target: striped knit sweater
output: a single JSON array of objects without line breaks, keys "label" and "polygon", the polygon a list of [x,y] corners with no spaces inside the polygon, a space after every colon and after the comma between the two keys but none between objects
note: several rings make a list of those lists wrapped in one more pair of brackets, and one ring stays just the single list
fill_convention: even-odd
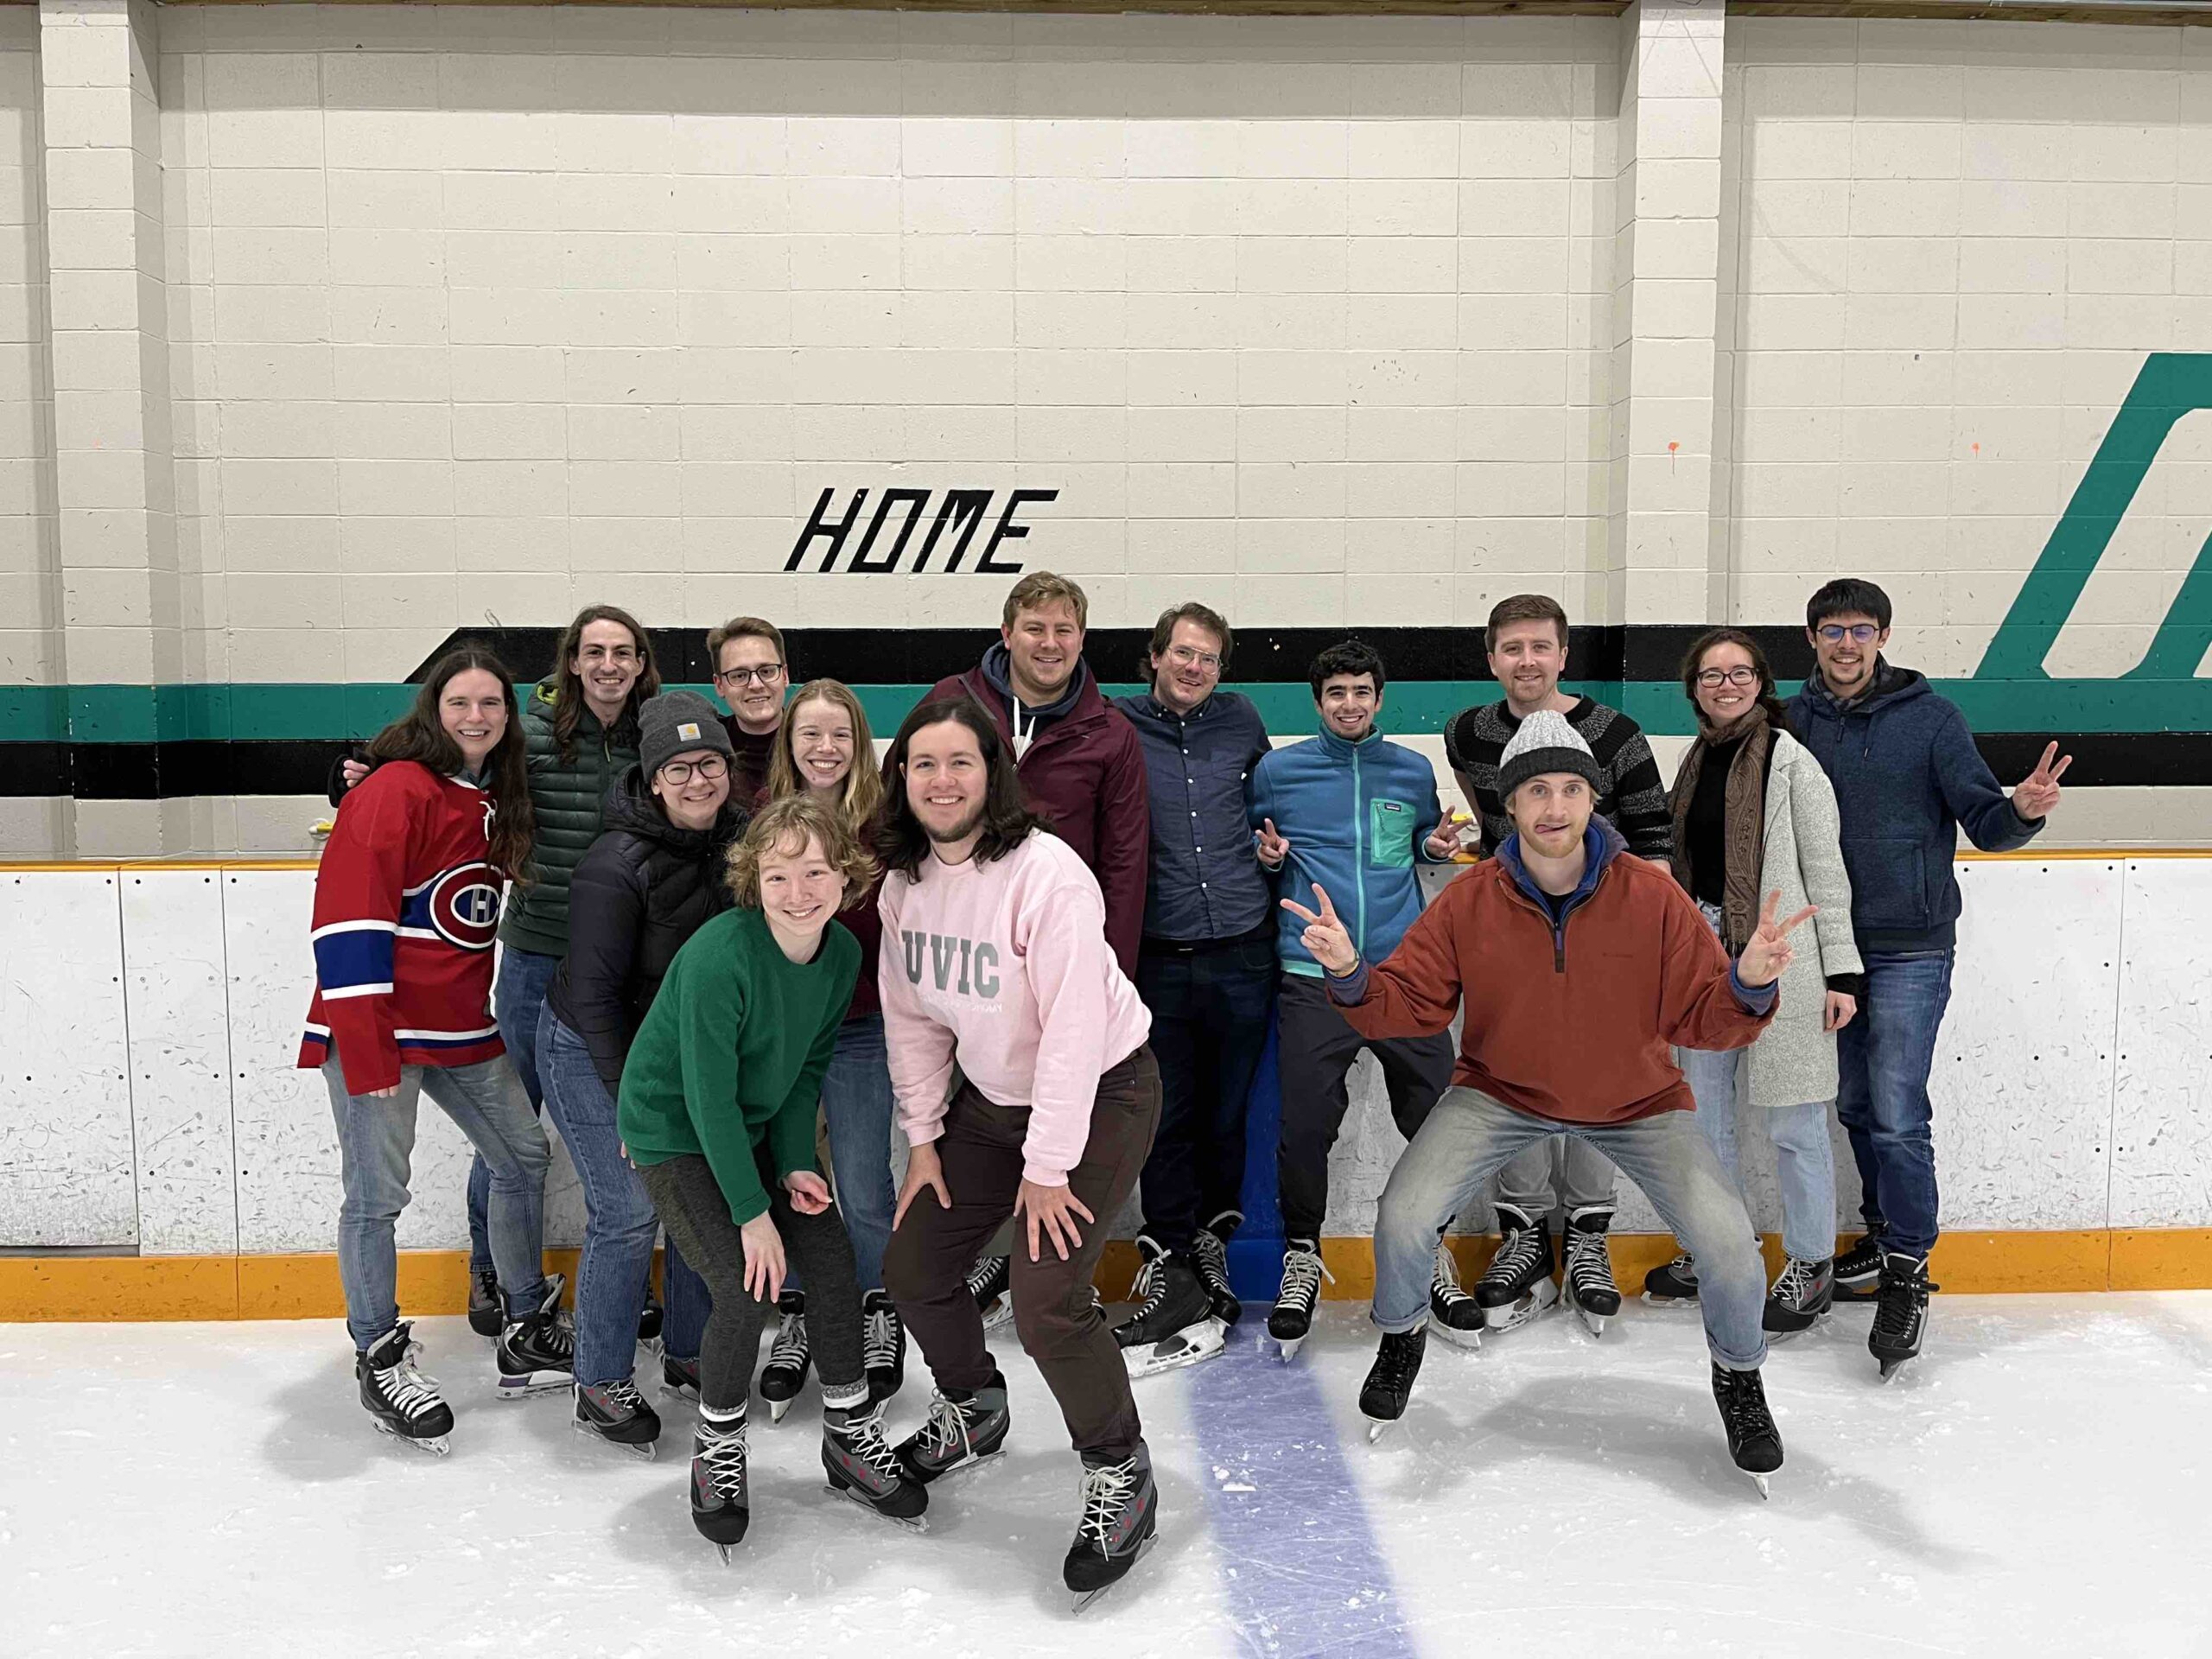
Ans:
[{"label": "striped knit sweater", "polygon": [[[1602,777],[1595,810],[1618,828],[1631,853],[1648,859],[1666,859],[1671,852],[1672,828],[1668,796],[1649,747],[1637,722],[1618,710],[1583,696],[1565,716],[1589,746]],[[1445,734],[1447,760],[1481,823],[1483,855],[1488,857],[1514,831],[1496,788],[1503,750],[1519,723],[1502,701],[1464,709],[1447,723]]]}]

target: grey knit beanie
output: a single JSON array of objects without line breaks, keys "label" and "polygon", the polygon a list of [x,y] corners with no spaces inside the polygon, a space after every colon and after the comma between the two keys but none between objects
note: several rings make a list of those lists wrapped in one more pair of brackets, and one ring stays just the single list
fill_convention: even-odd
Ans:
[{"label": "grey knit beanie", "polygon": [[734,753],[721,718],[705,698],[693,691],[677,690],[660,693],[646,701],[640,709],[639,754],[640,768],[648,780],[675,755],[692,750],[709,750],[730,758]]},{"label": "grey knit beanie", "polygon": [[1535,776],[1554,773],[1573,773],[1585,779],[1595,791],[1602,786],[1600,774],[1589,746],[1562,714],[1543,709],[1523,718],[1503,749],[1497,786],[1501,801],[1508,799],[1519,785]]}]

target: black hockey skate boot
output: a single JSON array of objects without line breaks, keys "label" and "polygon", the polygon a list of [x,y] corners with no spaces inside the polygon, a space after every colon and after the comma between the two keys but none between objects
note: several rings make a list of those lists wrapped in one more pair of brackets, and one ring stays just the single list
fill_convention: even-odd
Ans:
[{"label": "black hockey skate boot", "polygon": [[1226,1249],[1244,1218],[1240,1211],[1227,1211],[1209,1220],[1193,1238],[1191,1252],[1198,1278],[1211,1300],[1214,1317],[1222,1321],[1224,1329],[1233,1327],[1242,1317],[1242,1305],[1230,1283],[1226,1263]]},{"label": "black hockey skate boot", "polygon": [[575,1427],[578,1433],[593,1434],[641,1461],[652,1461],[661,1426],[660,1419],[630,1379],[600,1384],[575,1387]]},{"label": "black hockey skate boot", "polygon": [[979,1259],[966,1275],[966,1282],[975,1299],[987,1332],[1013,1317],[1010,1293],[1010,1257],[1004,1255],[987,1255]]},{"label": "black hockey skate boot", "polygon": [[1403,1416],[1425,1353],[1426,1327],[1418,1327],[1408,1332],[1383,1335],[1359,1396],[1359,1408],[1370,1421],[1369,1437],[1370,1443],[1380,1440],[1386,1430]]},{"label": "black hockey skate boot", "polygon": [[1926,1277],[1926,1258],[1915,1258],[1898,1252],[1885,1255],[1879,1281],[1878,1297],[1868,1343],[1869,1351],[1879,1363],[1881,1381],[1887,1382],[1904,1363],[1918,1357],[1924,1338],[1929,1294],[1941,1288]]},{"label": "black hockey skate boot", "polygon": [[1647,1272],[1642,1300],[1653,1306],[1666,1306],[1695,1303],[1700,1296],[1694,1255],[1686,1251],[1678,1253],[1670,1262]]},{"label": "black hockey skate boot", "polygon": [[483,1269],[472,1272],[470,1277],[467,1316],[470,1327],[477,1335],[496,1341],[501,1334],[505,1323],[504,1305],[495,1270]]},{"label": "black hockey skate boot", "polygon": [[912,1476],[883,1434],[880,1406],[865,1402],[849,1408],[824,1407],[822,1461],[831,1490],[915,1532],[926,1531],[927,1491],[924,1483]]},{"label": "black hockey skate boot", "polygon": [[1715,1363],[1712,1367],[1712,1387],[1721,1414],[1732,1460],[1758,1486],[1764,1498],[1769,1495],[1769,1476],[1782,1466],[1784,1458],[1781,1438],[1766,1404],[1759,1370],[1731,1370]]},{"label": "black hockey skate boot", "polygon": [[661,1360],[662,1390],[664,1396],[677,1396],[696,1402],[700,1398],[700,1363],[697,1357],[684,1358],[664,1354]]},{"label": "black hockey skate boot", "polygon": [[1482,1306],[1462,1286],[1458,1264],[1445,1242],[1444,1232],[1450,1221],[1440,1227],[1429,1300],[1432,1323],[1444,1339],[1467,1348],[1479,1349],[1484,1320]]},{"label": "black hockey skate boot", "polygon": [[690,1498],[693,1523],[701,1535],[718,1548],[724,1563],[730,1561],[730,1548],[744,1539],[749,1522],[749,1501],[746,1408],[741,1406],[732,1414],[714,1417],[702,1412],[695,1431]]},{"label": "black hockey skate boot", "polygon": [[1551,1276],[1555,1262],[1547,1221],[1532,1217],[1516,1206],[1501,1204],[1497,1208],[1502,1244],[1474,1288],[1474,1296],[1484,1311],[1485,1326],[1494,1331],[1510,1331],[1537,1317],[1556,1302],[1558,1289]]},{"label": "black hockey skate boot", "polygon": [[442,1457],[449,1454],[448,1436],[454,1422],[452,1412],[437,1390],[436,1379],[423,1375],[416,1366],[422,1348],[411,1340],[411,1322],[401,1322],[356,1357],[356,1376],[361,1402],[372,1414],[373,1426],[380,1432]]},{"label": "black hockey skate boot", "polygon": [[1079,1613],[1107,1589],[1122,1580],[1155,1541],[1158,1499],[1147,1449],[1141,1440],[1128,1459],[1116,1460],[1110,1453],[1083,1452],[1082,1508],[1075,1538],[1064,1561],[1064,1582],[1074,1596],[1073,1611]]},{"label": "black hockey skate boot", "polygon": [[662,1334],[664,1318],[663,1307],[648,1282],[645,1293],[645,1300],[640,1313],[639,1329],[639,1341],[648,1345],[658,1344]]},{"label": "black hockey skate boot", "polygon": [[1267,1338],[1274,1344],[1279,1360],[1288,1363],[1309,1332],[1321,1280],[1333,1281],[1319,1252],[1317,1241],[1308,1239],[1287,1240],[1277,1300],[1268,1319]]},{"label": "black hockey skate boot", "polygon": [[786,1288],[778,1298],[779,1328],[759,1380],[760,1392],[769,1406],[772,1423],[779,1423],[803,1388],[810,1366],[810,1352],[805,1319],[804,1293]]},{"label": "black hockey skate boot", "polygon": [[1611,1206],[1593,1205],[1572,1210],[1567,1216],[1563,1236],[1562,1300],[1575,1312],[1593,1337],[1602,1337],[1607,1320],[1618,1313],[1622,1299],[1612,1273],[1607,1241],[1610,1223],[1614,1212]]},{"label": "black hockey skate boot", "polygon": [[573,1333],[559,1310],[564,1281],[560,1274],[548,1274],[544,1294],[537,1311],[505,1325],[498,1344],[496,1357],[499,1375],[499,1398],[514,1399],[556,1389],[566,1390],[572,1387]]},{"label": "black hockey skate boot", "polygon": [[864,1363],[873,1403],[880,1404],[895,1395],[903,1385],[906,1340],[903,1321],[886,1291],[876,1288],[867,1293],[862,1301]]},{"label": "black hockey skate boot", "polygon": [[896,1447],[897,1457],[916,1480],[927,1484],[947,1474],[975,1465],[1001,1454],[1010,1424],[1007,1387],[1002,1375],[995,1372],[989,1382],[977,1391],[939,1390],[934,1393],[928,1416],[921,1428]]},{"label": "black hockey skate boot", "polygon": [[1833,1259],[1815,1262],[1790,1256],[1773,1284],[1762,1316],[1763,1328],[1771,1335],[1784,1336],[1802,1332],[1831,1311],[1834,1293]]},{"label": "black hockey skate boot", "polygon": [[1131,1377],[1141,1377],[1194,1363],[1224,1351],[1224,1329],[1214,1314],[1213,1305],[1189,1257],[1166,1250],[1154,1240],[1141,1234],[1137,1244],[1147,1257],[1132,1293],[1142,1299],[1135,1314],[1112,1331]]},{"label": "black hockey skate boot", "polygon": [[1885,1252],[1878,1232],[1870,1231],[1834,1261],[1833,1300],[1842,1303],[1871,1303],[1877,1299]]}]

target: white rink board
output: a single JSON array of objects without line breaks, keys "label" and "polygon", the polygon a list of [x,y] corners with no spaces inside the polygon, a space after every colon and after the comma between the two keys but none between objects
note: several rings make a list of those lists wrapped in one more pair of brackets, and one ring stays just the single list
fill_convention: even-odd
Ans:
[{"label": "white rink board", "polygon": [[[0,913],[11,943],[0,1044],[10,1056],[0,1102],[0,1246],[137,1243],[147,1253],[323,1251],[333,1248],[340,1192],[337,1143],[321,1080],[294,1068],[312,972],[307,939],[311,871],[222,870],[215,903],[195,871],[130,872],[119,920],[114,869],[13,873],[0,882]],[[1946,1224],[1975,1229],[2073,1229],[2212,1224],[2212,1026],[2203,988],[2212,981],[2212,859],[1963,861],[1959,868],[1968,899],[1953,994],[1932,1084]],[[1371,1230],[1375,1203],[1402,1147],[1372,1060],[1363,1057],[1351,1077],[1352,1106],[1332,1161],[1330,1235]],[[420,1109],[413,1201],[399,1224],[403,1249],[463,1246],[467,1144],[434,1104]],[[1762,1229],[1779,1230],[1770,1147],[1756,1130],[1741,1137],[1748,1198]],[[556,1247],[581,1241],[582,1194],[564,1153],[549,1184],[547,1239]],[[1839,1216],[1847,1226],[1858,1208],[1856,1169],[1836,1129]],[[1661,1230],[1643,1196],[1624,1184],[1618,1230]],[[65,1078],[66,1114],[49,1092],[15,1083],[22,1075]],[[1486,1192],[1462,1215],[1467,1230],[1486,1230],[1492,1217]],[[131,1081],[123,1075],[126,979],[131,1001]]]}]

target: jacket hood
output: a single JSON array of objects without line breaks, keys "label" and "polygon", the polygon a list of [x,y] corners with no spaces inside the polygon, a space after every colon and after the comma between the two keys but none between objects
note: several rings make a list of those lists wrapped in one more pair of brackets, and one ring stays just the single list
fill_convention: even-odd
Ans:
[{"label": "jacket hood", "polygon": [[[1626,850],[1626,841],[1610,821],[1593,812],[1585,831],[1586,870],[1577,888],[1570,897],[1571,905],[1578,905],[1588,898],[1615,857]],[[1517,830],[1499,847],[1493,856],[1521,891],[1541,908],[1546,907],[1547,897],[1528,871],[1522,860],[1520,838]]]},{"label": "jacket hood", "polygon": [[1878,655],[1870,690],[1847,707],[1835,698],[1817,671],[1804,681],[1804,691],[1809,702],[1825,715],[1838,718],[1848,714],[1872,711],[1929,694],[1931,688],[1922,671],[1896,667],[1885,658]]},{"label": "jacket hood", "polygon": [[633,764],[610,786],[605,806],[602,831],[620,831],[654,842],[678,855],[698,856],[734,839],[741,830],[748,815],[734,792],[727,799],[715,824],[707,830],[686,830],[671,822],[649,789],[641,766]]},{"label": "jacket hood", "polygon": [[[1104,714],[1105,703],[1085,660],[1079,657],[1068,690],[1051,704],[1028,710],[1030,722],[1040,728],[1071,717]],[[1014,699],[1010,674],[1010,653],[1002,641],[989,646],[978,667],[970,673],[1000,695],[1010,724]]]}]

